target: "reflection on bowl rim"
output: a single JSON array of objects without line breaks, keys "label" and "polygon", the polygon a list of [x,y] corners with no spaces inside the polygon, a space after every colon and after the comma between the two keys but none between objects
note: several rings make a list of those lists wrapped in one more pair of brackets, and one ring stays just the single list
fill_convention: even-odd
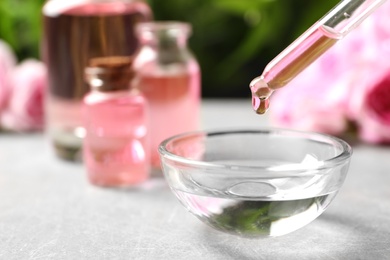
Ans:
[{"label": "reflection on bowl rim", "polygon": [[[159,146],[159,150],[160,156],[177,162],[183,164],[194,167],[198,167],[210,169],[222,169],[246,171],[254,171],[259,169],[271,172],[284,172],[288,171],[291,174],[298,171],[301,176],[306,169],[310,175],[313,170],[319,170],[331,168],[344,162],[352,156],[352,148],[347,142],[334,136],[322,133],[278,128],[263,128],[261,129],[234,129],[212,130],[203,130],[187,132],[175,135],[164,140]],[[298,136],[303,139],[324,142],[332,145],[336,144],[340,145],[341,153],[336,156],[326,160],[322,160],[315,164],[310,164],[310,167],[300,164],[288,164],[292,169],[279,169],[273,166],[251,166],[217,163],[213,163],[186,158],[170,152],[166,147],[170,142],[181,138],[193,136],[209,136],[233,134],[246,134],[276,134],[282,136],[283,132],[287,136]]]}]

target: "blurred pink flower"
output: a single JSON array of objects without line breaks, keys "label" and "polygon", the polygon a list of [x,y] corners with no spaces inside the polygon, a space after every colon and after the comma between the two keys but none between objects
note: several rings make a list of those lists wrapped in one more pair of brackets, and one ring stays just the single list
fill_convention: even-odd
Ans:
[{"label": "blurred pink flower", "polygon": [[286,87],[275,92],[272,98],[270,113],[272,122],[278,126],[321,132],[337,135],[341,135],[347,130],[350,122],[356,123],[358,130],[358,134],[362,140],[373,143],[390,142],[390,64],[389,60],[390,52],[390,2],[387,2],[356,29],[339,42],[297,77]]},{"label": "blurred pink flower", "polygon": [[11,82],[11,72],[14,67],[16,64],[16,58],[13,53],[9,45],[6,43],[0,40],[0,114],[2,113],[1,112],[4,108],[8,99],[11,85],[10,80]]},{"label": "blurred pink flower", "polygon": [[39,61],[30,59],[23,62],[15,68],[12,74],[12,87],[9,100],[8,105],[4,110],[1,116],[1,124],[4,128],[15,131],[21,131],[42,130],[44,123],[44,110],[43,103],[44,97],[43,97],[47,82],[46,81],[46,69],[43,63]]},{"label": "blurred pink flower", "polygon": [[362,140],[372,143],[390,143],[390,70],[389,73],[386,78],[385,78],[369,91],[367,95],[364,103],[364,107],[361,119],[358,121],[360,129],[359,134]]},{"label": "blurred pink flower", "polygon": [[[294,128],[302,130],[324,132],[337,135],[346,130],[347,122],[344,112],[345,102],[345,88],[338,86],[343,83],[334,81],[335,78],[339,78],[342,71],[348,72],[348,67],[342,63],[338,63],[337,55],[328,55],[321,57],[318,61],[308,68],[291,82],[288,86],[275,92],[271,99],[271,107],[270,112],[273,123],[281,127]],[[323,71],[327,71],[326,76]]]},{"label": "blurred pink flower", "polygon": [[[357,82],[350,102],[349,112],[353,120],[357,125],[359,130],[358,134],[362,141],[373,143],[390,143],[390,64],[386,63],[381,66],[372,64],[371,72],[362,78],[361,82]],[[368,67],[366,72],[369,72]]]}]

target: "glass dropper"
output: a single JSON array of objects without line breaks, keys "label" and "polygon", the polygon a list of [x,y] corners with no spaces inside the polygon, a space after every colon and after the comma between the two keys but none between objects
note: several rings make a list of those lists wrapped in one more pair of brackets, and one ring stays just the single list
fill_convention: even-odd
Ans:
[{"label": "glass dropper", "polygon": [[338,41],[343,38],[381,5],[387,0],[343,0],[329,11],[329,12],[314,24],[291,44],[272,60],[265,68],[261,76],[257,77],[251,81],[250,86],[252,94],[252,105],[257,114],[264,114],[267,110],[269,106],[269,98],[274,90],[284,87],[286,85],[306,68],[319,57],[334,45]]}]

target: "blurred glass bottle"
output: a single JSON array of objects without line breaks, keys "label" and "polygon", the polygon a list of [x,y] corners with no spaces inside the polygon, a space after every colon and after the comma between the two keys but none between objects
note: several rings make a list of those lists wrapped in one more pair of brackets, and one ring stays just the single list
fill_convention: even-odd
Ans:
[{"label": "blurred glass bottle", "polygon": [[82,126],[81,108],[82,98],[90,89],[84,80],[84,70],[90,59],[95,57],[132,55],[138,47],[138,41],[135,35],[134,28],[137,23],[152,20],[152,14],[149,6],[141,0],[48,0],[43,7],[43,14],[44,28],[42,44],[42,58],[47,65],[49,76],[49,86],[46,97],[46,130],[54,146],[56,154],[62,158],[70,160],[79,160],[81,156],[82,139],[86,132]]},{"label": "blurred glass bottle", "polygon": [[131,57],[106,57],[92,59],[89,67],[85,69],[86,79],[92,90],[87,93],[83,100],[84,126],[86,133],[83,143],[83,160],[86,167],[89,180],[92,184],[103,186],[128,186],[142,182],[148,178],[150,166],[150,146],[148,132],[148,121],[147,102],[138,89],[133,89],[131,83],[134,77],[134,72],[131,67]]},{"label": "blurred glass bottle", "polygon": [[160,161],[158,151],[159,144],[165,139],[173,135],[183,132],[195,130],[199,128],[200,99],[201,89],[200,69],[197,60],[192,54],[187,45],[187,41],[191,31],[191,25],[181,22],[170,21],[168,22],[153,22],[141,23],[136,26],[136,33],[142,46],[137,53],[133,64],[137,75],[136,86],[141,90],[148,101],[150,109],[150,120],[151,149],[152,166],[156,168],[160,168]]}]

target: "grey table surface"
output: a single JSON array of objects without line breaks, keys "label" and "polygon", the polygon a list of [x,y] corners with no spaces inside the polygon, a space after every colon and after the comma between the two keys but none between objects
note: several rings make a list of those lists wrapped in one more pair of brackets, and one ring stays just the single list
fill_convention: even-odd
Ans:
[{"label": "grey table surface", "polygon": [[[156,176],[140,187],[129,189],[106,189],[92,186],[87,181],[83,165],[61,161],[53,155],[47,140],[43,134],[0,134],[0,259],[208,259],[390,259],[390,147],[384,147],[359,144],[355,146],[349,173],[341,191],[324,214],[302,229],[281,237],[262,239],[245,239],[215,231],[202,223],[185,210],[170,191],[162,177]],[[267,117],[259,117],[252,113],[249,100],[205,100],[202,104],[202,128],[207,129],[230,127],[261,127],[270,125]]]}]

